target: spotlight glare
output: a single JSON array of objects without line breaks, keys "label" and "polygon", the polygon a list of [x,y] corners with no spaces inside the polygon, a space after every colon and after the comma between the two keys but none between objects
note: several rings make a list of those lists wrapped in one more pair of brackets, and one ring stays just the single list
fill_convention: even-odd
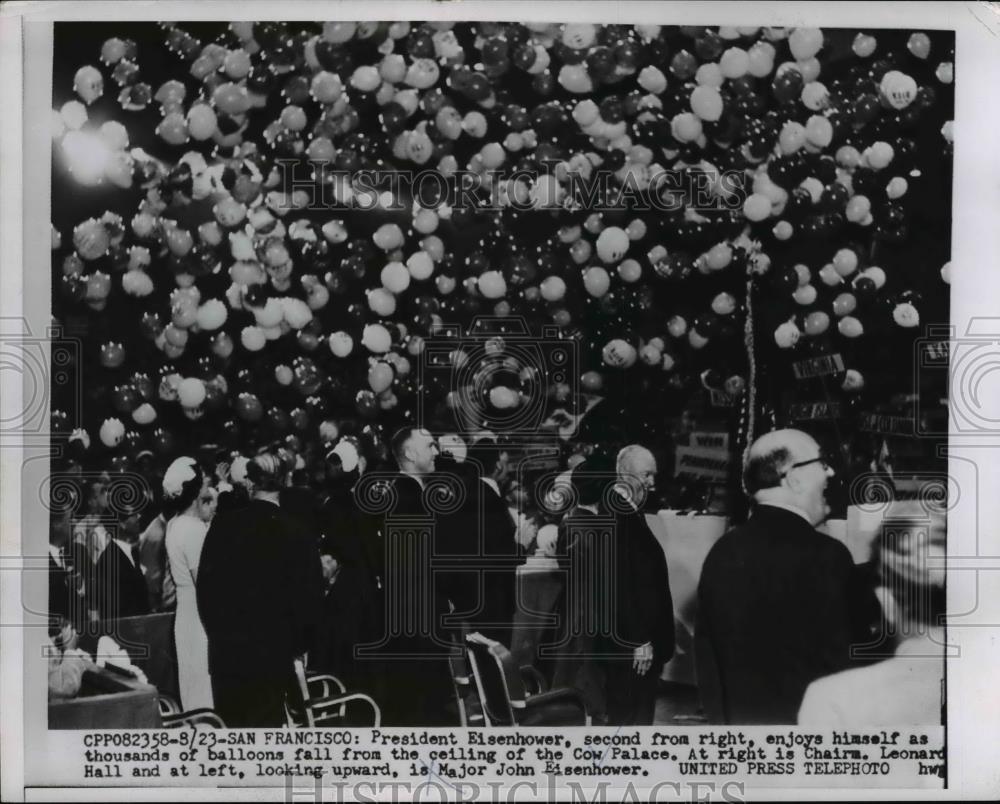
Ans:
[{"label": "spotlight glare", "polygon": [[96,133],[73,130],[66,133],[62,141],[62,147],[68,169],[77,181],[85,185],[91,186],[100,183],[111,158],[111,150],[103,139]]}]

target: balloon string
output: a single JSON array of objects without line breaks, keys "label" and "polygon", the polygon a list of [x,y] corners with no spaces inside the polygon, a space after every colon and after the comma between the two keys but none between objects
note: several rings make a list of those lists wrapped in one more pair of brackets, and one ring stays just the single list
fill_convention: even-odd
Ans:
[{"label": "balloon string", "polygon": [[[752,297],[753,293],[753,276],[751,271],[747,276],[746,315],[744,325],[744,337],[747,354],[748,366],[748,378],[746,392],[746,410],[742,459],[741,466],[745,467],[748,461],[750,448],[754,440],[757,376],[755,354],[753,307]],[[744,474],[741,470],[741,484],[744,494],[748,495]]]}]

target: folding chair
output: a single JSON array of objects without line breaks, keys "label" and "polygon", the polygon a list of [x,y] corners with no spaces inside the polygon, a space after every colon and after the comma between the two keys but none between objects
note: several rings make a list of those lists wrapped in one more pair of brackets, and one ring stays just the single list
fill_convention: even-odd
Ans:
[{"label": "folding chair", "polygon": [[466,636],[470,660],[484,714],[485,726],[591,725],[591,717],[579,692],[570,688],[547,690],[544,677],[531,665],[519,667],[507,647],[478,633],[473,633]]},{"label": "folding chair", "polygon": [[286,719],[288,728],[298,728],[336,725],[340,726],[351,725],[345,722],[347,704],[355,701],[367,704],[372,710],[374,721],[371,725],[376,728],[381,724],[381,711],[374,699],[364,693],[348,693],[343,683],[333,675],[321,674],[307,676],[304,664],[301,659],[295,659],[294,666],[298,695],[302,703],[289,701],[292,696],[286,696]]}]

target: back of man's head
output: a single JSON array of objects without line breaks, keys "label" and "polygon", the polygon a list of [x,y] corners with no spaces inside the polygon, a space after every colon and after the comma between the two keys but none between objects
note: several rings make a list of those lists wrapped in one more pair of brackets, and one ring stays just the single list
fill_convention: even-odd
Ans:
[{"label": "back of man's head", "polygon": [[391,440],[390,447],[393,456],[398,466],[402,467],[407,462],[406,455],[406,449],[410,440],[419,428],[412,426],[407,426],[396,432]]}]

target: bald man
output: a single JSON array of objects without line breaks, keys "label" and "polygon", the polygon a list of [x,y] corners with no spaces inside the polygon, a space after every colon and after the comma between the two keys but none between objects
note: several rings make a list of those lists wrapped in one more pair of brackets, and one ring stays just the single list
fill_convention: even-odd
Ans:
[{"label": "bald man", "polygon": [[754,505],[750,521],[729,531],[711,548],[700,577],[696,648],[699,681],[705,706],[712,718],[735,724],[796,724],[797,713],[807,686],[816,679],[852,666],[851,647],[869,642],[871,618],[879,609],[872,590],[864,586],[845,545],[815,529],[829,514],[824,492],[833,473],[815,440],[804,432],[789,429],[770,432],[751,445],[744,481]]},{"label": "bald man", "polygon": [[615,570],[614,620],[616,633],[608,646],[605,661],[605,692],[608,725],[652,725],[657,685],[664,664],[672,657],[674,650],[674,614],[665,554],[646,522],[642,507],[655,485],[657,466],[653,453],[640,445],[630,445],[619,451],[616,462],[617,484],[614,497],[602,501],[601,507],[614,518]]}]

